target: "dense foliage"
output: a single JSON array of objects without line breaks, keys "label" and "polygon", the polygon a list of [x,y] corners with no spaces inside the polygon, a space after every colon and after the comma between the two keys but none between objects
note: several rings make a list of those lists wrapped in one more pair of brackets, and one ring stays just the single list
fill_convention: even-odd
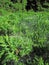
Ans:
[{"label": "dense foliage", "polygon": [[28,10],[26,11],[30,10],[34,11],[32,10],[37,11],[49,11],[49,0],[0,0],[0,8],[3,8],[9,11],[10,11],[10,10],[15,12],[16,11],[21,10],[19,11],[23,10],[22,11]]},{"label": "dense foliage", "polygon": [[[1,64],[6,65],[49,65],[49,14],[45,12],[43,13],[44,12],[41,13],[27,12],[28,13],[24,12],[23,15],[20,11],[19,13],[12,13],[8,14],[7,12],[7,15],[2,14],[2,16],[0,16],[0,58]],[[29,17],[28,15],[29,13]]]},{"label": "dense foliage", "polygon": [[[0,0],[0,65],[49,65],[49,0]],[[35,12],[36,11],[38,12]]]}]

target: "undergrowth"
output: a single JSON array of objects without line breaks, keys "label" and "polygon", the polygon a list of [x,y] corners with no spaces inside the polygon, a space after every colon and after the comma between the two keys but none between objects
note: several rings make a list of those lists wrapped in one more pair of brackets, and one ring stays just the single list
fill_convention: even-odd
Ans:
[{"label": "undergrowth", "polygon": [[1,16],[0,14],[0,61],[2,65],[13,65],[11,64],[16,65],[49,65],[49,13],[43,12],[45,13],[42,12],[38,13],[40,12],[34,13],[36,12],[26,12],[22,13],[22,12],[17,13],[19,12],[13,13],[10,12],[9,14],[7,11],[7,14],[3,14],[3,12]]}]

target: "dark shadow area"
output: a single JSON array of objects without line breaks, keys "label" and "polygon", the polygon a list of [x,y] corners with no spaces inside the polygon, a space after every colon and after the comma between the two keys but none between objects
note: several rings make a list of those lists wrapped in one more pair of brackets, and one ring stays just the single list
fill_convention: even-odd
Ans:
[{"label": "dark shadow area", "polygon": [[26,9],[27,11],[33,9],[35,11],[39,10],[37,8],[36,0],[30,1],[31,0],[27,0],[27,4]]},{"label": "dark shadow area", "polygon": [[[16,3],[17,3],[17,0],[11,0],[11,2]],[[22,3],[22,0],[20,0],[20,3]]]},{"label": "dark shadow area", "polygon": [[16,3],[18,1],[16,0],[11,0],[11,2]]},{"label": "dark shadow area", "polygon": [[47,5],[42,5],[43,8],[49,8],[49,6]]},{"label": "dark shadow area", "polygon": [[[49,58],[49,49],[48,51],[47,47],[43,48],[37,47],[32,48],[35,49],[29,53],[31,54],[25,56],[20,59],[20,61],[27,65],[32,65],[33,60],[36,54],[38,57],[42,57],[44,60],[45,63]],[[28,64],[29,61],[30,64]],[[28,59],[28,63],[27,61]],[[49,62],[49,61],[48,60],[48,62]]]},{"label": "dark shadow area", "polygon": [[[48,5],[44,5],[45,1],[46,0],[41,0],[40,3],[41,4],[43,8],[49,8],[49,6]],[[49,1],[47,0],[46,2],[48,3]]]},{"label": "dark shadow area", "polygon": [[6,65],[14,65],[14,60],[12,60],[8,62],[7,63]]},{"label": "dark shadow area", "polygon": [[0,36],[1,36],[5,35],[5,31],[1,30],[0,32]]}]

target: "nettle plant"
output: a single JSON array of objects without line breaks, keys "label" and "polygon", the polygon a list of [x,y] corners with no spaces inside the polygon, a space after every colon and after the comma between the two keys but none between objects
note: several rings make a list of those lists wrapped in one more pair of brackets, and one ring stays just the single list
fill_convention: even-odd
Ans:
[{"label": "nettle plant", "polygon": [[[0,57],[2,61],[1,61],[2,63],[3,64],[4,64],[8,61],[13,59],[13,61],[14,59],[17,63],[19,59],[20,61],[20,57],[23,57],[25,55],[29,54],[29,53],[32,49],[32,42],[29,38],[20,36],[15,35],[17,36],[9,36],[7,35],[2,37],[1,35],[0,40],[1,38],[0,43],[1,50],[0,53]],[[2,58],[2,56],[3,56],[3,57]],[[2,59],[3,59],[4,60],[2,60]]]},{"label": "nettle plant", "polygon": [[[21,56],[22,57],[25,55],[29,54],[29,53],[32,49],[32,42],[33,44],[32,40],[27,37],[24,37],[21,33],[19,26],[18,22],[19,24],[19,18],[15,17],[14,13],[13,15],[11,14],[12,15],[1,17],[0,18],[1,21],[0,24],[1,22],[0,27],[0,36],[1,34],[0,39],[0,55],[1,63],[6,65],[6,62],[9,62],[11,60],[15,60],[17,63],[20,59]],[[24,54],[24,52],[25,52],[25,53]],[[19,56],[20,56],[20,57],[19,57]]]},{"label": "nettle plant", "polygon": [[6,15],[4,16],[0,16],[0,31],[1,33],[0,34],[4,35],[6,34],[10,35],[8,34],[13,34],[17,31],[19,30],[18,27],[18,25],[17,25],[19,21],[19,17],[14,14],[10,13],[10,14],[6,16]]},{"label": "nettle plant", "polygon": [[[33,18],[29,18],[29,15],[27,19],[24,14],[24,18],[22,20],[19,15],[17,17],[15,14],[11,14],[7,16],[0,17],[0,24],[1,22],[0,27],[0,33],[3,33],[1,34],[0,35],[4,34],[2,35],[4,36],[0,36],[0,55],[1,63],[5,65],[7,65],[5,64],[11,60],[14,60],[15,61],[17,65],[19,65],[19,64],[18,64],[22,57],[29,54],[31,51],[34,51],[33,47],[41,47],[41,48],[46,46],[47,48],[49,45],[49,39],[48,41],[49,37],[49,21],[48,17],[43,14],[36,14],[32,16],[31,17]],[[42,65],[43,61],[41,57],[39,60],[41,63],[41,65]],[[20,62],[20,64],[20,65],[22,65],[23,65],[23,62]],[[40,65],[40,63],[38,64]]]},{"label": "nettle plant", "polygon": [[[41,14],[42,15],[37,15],[35,14],[34,16],[30,16],[29,18],[29,16],[24,18],[21,23],[20,25],[20,29],[22,33],[26,36],[27,36],[32,39],[33,43],[34,41],[34,45],[36,45],[42,47],[48,44],[49,44],[48,38],[49,32],[49,19],[45,16]],[[31,17],[33,18],[30,18]]]}]

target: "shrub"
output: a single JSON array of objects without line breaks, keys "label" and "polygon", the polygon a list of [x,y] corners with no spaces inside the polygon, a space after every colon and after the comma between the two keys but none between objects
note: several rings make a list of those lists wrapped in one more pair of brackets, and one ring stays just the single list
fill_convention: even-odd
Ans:
[{"label": "shrub", "polygon": [[[40,57],[38,63],[36,64],[36,61],[35,61],[35,65],[40,65],[41,62],[41,65],[43,64],[44,65],[44,60],[46,62],[46,65],[48,65],[49,62],[48,62],[48,58],[49,58],[49,14],[46,13],[33,13],[31,12],[31,13],[28,12],[28,13],[25,12],[25,13],[23,13],[23,16],[22,13],[19,13],[18,15],[17,13],[11,13],[9,15],[5,15],[5,16],[0,16],[0,60],[1,60],[1,64],[6,65],[6,63],[10,62],[11,60],[14,61],[15,65],[17,64],[17,65],[19,65],[19,62],[20,62],[20,65],[23,65],[23,64],[26,65],[26,62],[29,65],[30,64],[30,53],[32,58],[31,60],[31,65],[32,65],[33,62],[32,61],[33,61],[34,57],[36,57],[36,54],[38,57]],[[46,48],[47,50],[46,52],[42,50]],[[42,56],[41,52],[45,53],[43,54],[44,56]],[[42,58],[39,56],[39,54],[41,54]],[[39,48],[40,52],[38,52],[38,48]],[[32,57],[32,54],[34,54],[34,56]],[[27,57],[29,57],[29,61],[28,61],[28,58]],[[31,54],[31,52],[34,52]],[[45,60],[45,57],[46,57],[46,60]],[[37,47],[37,49],[35,49]],[[41,51],[40,49],[42,49]],[[37,53],[35,51],[37,51]],[[39,53],[38,55],[37,53]],[[23,17],[23,20],[22,17]],[[27,14],[25,15],[25,14]],[[30,14],[28,15],[28,14]],[[17,14],[17,15],[16,15]],[[35,48],[34,48],[35,47]],[[45,54],[45,55],[44,54]],[[44,59],[43,59],[44,58]],[[24,60],[25,59],[25,60]],[[29,63],[28,63],[29,62]]]}]

